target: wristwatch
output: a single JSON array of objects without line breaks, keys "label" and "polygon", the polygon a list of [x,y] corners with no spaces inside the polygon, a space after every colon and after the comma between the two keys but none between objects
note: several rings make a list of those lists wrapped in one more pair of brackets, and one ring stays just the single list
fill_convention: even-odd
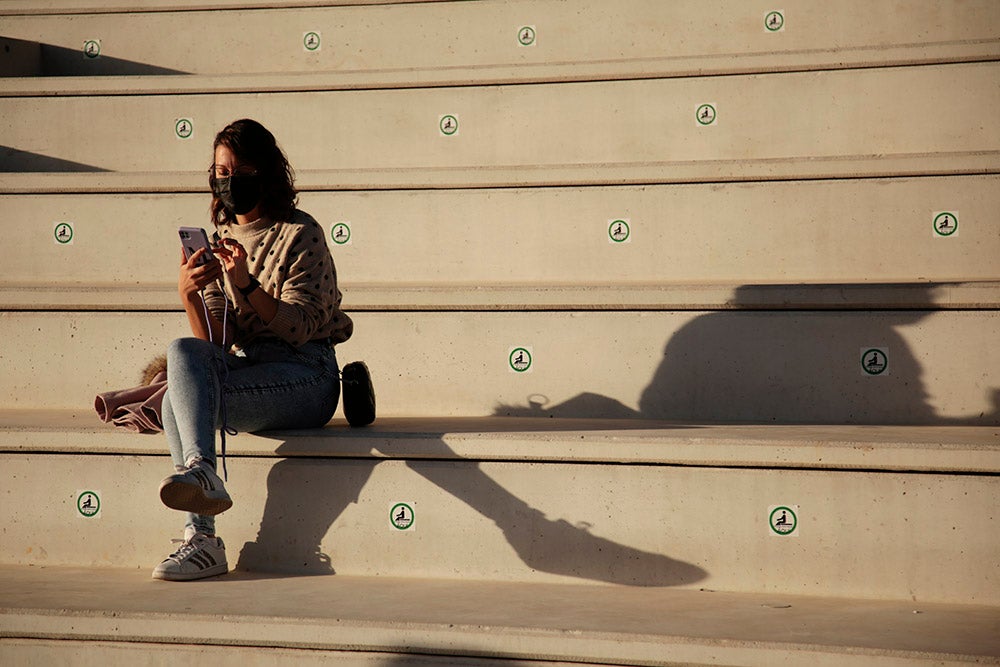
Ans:
[{"label": "wristwatch", "polygon": [[249,282],[247,286],[242,288],[237,287],[237,290],[245,297],[247,297],[259,287],[261,286],[259,282],[254,276],[250,276]]}]

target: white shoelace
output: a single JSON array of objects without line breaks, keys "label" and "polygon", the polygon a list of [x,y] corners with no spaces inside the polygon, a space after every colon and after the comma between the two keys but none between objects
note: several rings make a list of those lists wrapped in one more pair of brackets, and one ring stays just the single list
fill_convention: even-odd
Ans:
[{"label": "white shoelace", "polygon": [[179,543],[182,545],[172,554],[167,558],[180,562],[186,559],[192,553],[199,548],[194,545],[192,540],[178,539],[172,539],[171,543]]}]

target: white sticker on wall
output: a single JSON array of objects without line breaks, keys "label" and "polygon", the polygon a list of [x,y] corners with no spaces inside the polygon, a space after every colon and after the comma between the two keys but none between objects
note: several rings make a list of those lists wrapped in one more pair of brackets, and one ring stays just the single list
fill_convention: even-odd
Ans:
[{"label": "white sticker on wall", "polygon": [[936,238],[944,238],[957,237],[959,229],[959,211],[938,211],[933,214],[933,233]]},{"label": "white sticker on wall", "polygon": [[189,118],[179,118],[175,120],[174,132],[177,139],[184,140],[190,139],[193,135],[193,121]]},{"label": "white sticker on wall", "polygon": [[337,246],[351,245],[352,234],[350,224],[349,222],[337,222],[332,225],[330,232],[331,241]]},{"label": "white sticker on wall", "polygon": [[75,231],[73,222],[60,221],[54,223],[53,230],[53,236],[54,242],[58,245],[72,245],[74,240]]},{"label": "white sticker on wall", "polygon": [[885,376],[889,374],[889,353],[887,347],[873,347],[862,348],[861,353],[861,369],[863,374],[870,377],[879,376]]},{"label": "white sticker on wall", "polygon": [[527,373],[532,371],[533,367],[533,352],[531,346],[516,346],[509,349],[508,362],[510,371],[516,373]]},{"label": "white sticker on wall", "polygon": [[616,244],[630,243],[632,238],[631,231],[631,224],[629,218],[617,218],[608,220],[607,234],[609,243]]},{"label": "white sticker on wall", "polygon": [[518,42],[520,46],[525,47],[535,46],[537,42],[537,33],[534,25],[527,25],[520,28],[518,32]]},{"label": "white sticker on wall", "polygon": [[415,520],[414,503],[410,502],[396,502],[391,507],[389,516],[390,522],[390,528],[395,531],[404,531],[413,532],[415,529]]},{"label": "white sticker on wall", "polygon": [[717,121],[717,105],[714,103],[702,103],[697,107],[695,116],[698,127],[708,127],[716,125]]},{"label": "white sticker on wall", "polygon": [[100,57],[101,53],[101,41],[97,39],[89,39],[84,42],[83,49],[84,57],[88,59],[95,59]]},{"label": "white sticker on wall", "polygon": [[303,33],[302,39],[303,49],[307,52],[317,52],[321,50],[322,39],[319,31],[308,31]]},{"label": "white sticker on wall", "polygon": [[800,511],[798,505],[776,505],[768,507],[768,513],[769,535],[779,537],[798,537],[800,533],[798,529],[800,518]]},{"label": "white sticker on wall", "polygon": [[771,33],[784,32],[785,22],[784,10],[771,10],[765,15],[764,24],[765,31]]},{"label": "white sticker on wall", "polygon": [[100,491],[88,490],[79,490],[76,494],[76,500],[75,504],[78,517],[85,519],[100,518],[101,510],[101,495]]},{"label": "white sticker on wall", "polygon": [[459,128],[459,122],[457,116],[452,114],[441,115],[439,119],[439,127],[440,133],[444,136],[453,136],[458,134]]}]

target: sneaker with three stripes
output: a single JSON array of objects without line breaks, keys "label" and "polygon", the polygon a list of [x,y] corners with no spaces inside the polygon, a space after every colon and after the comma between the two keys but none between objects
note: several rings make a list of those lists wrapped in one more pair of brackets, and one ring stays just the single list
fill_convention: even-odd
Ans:
[{"label": "sneaker with three stripes", "polygon": [[201,533],[187,534],[187,540],[174,540],[174,542],[181,542],[181,546],[154,569],[152,578],[170,581],[190,581],[228,573],[228,567],[224,544],[221,538],[207,536]]},{"label": "sneaker with three stripes", "polygon": [[201,515],[217,515],[229,509],[233,503],[231,497],[225,489],[222,479],[217,475],[213,466],[202,458],[194,458],[182,469],[162,481],[159,491],[162,502],[168,507]]}]

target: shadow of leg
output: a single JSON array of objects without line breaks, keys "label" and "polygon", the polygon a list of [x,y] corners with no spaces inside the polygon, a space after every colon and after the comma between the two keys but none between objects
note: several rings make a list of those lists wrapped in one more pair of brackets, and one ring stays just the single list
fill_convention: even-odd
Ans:
[{"label": "shadow of leg", "polygon": [[526,565],[540,571],[579,578],[631,586],[672,586],[692,583],[707,577],[706,571],[696,565],[620,544],[591,534],[586,524],[573,525],[562,519],[554,521],[546,518],[540,511],[529,508],[527,512],[497,522],[508,541]]},{"label": "shadow of leg", "polygon": [[[707,573],[700,567],[659,554],[640,550],[593,535],[585,527],[575,526],[564,520],[549,520],[541,512],[515,496],[482,471],[478,464],[470,462],[426,462],[414,461],[407,464],[411,469],[464,502],[497,525],[523,562],[535,570],[560,575],[633,586],[668,586],[692,583],[706,577]],[[451,450],[442,442],[442,452]]]},{"label": "shadow of leg", "polygon": [[245,544],[241,551],[236,570],[293,574],[334,574],[330,556],[322,552],[321,543],[332,524],[348,505],[357,501],[359,494],[371,475],[377,461],[284,459],[274,465],[268,476],[268,493],[264,513],[256,540]]}]

